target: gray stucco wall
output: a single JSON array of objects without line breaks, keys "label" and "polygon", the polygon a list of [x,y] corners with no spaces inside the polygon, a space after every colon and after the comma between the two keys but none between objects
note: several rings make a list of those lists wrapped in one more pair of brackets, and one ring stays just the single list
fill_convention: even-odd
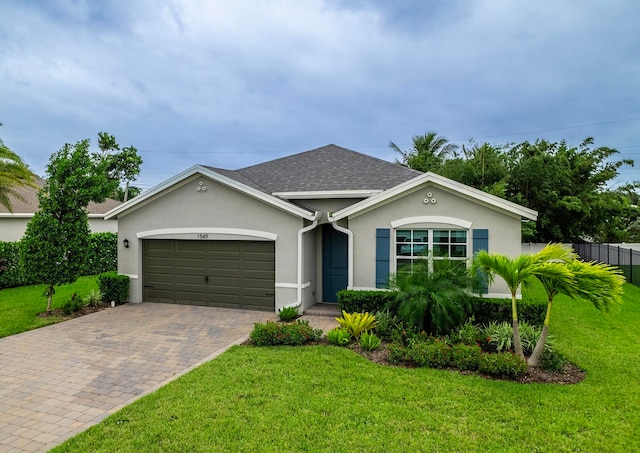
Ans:
[{"label": "gray stucco wall", "polygon": [[[0,217],[0,241],[5,242],[12,242],[19,241],[24,235],[28,223],[32,217],[16,216],[17,217],[8,216],[4,217]],[[117,233],[117,220],[106,220],[99,218],[89,217],[89,228],[92,233],[107,232]]]},{"label": "gray stucco wall", "polygon": [[[394,267],[395,246],[392,222],[411,217],[451,218],[471,223],[470,229],[489,229],[489,251],[503,253],[513,257],[521,253],[521,239],[520,218],[515,215],[496,210],[432,184],[428,183],[412,192],[367,212],[349,219],[349,228],[354,232],[354,288],[375,288],[375,258],[376,228],[388,228],[392,230],[391,249],[391,272],[395,271]],[[400,228],[461,228],[449,224],[436,221],[413,223]],[[503,295],[509,294],[506,287],[500,280],[488,290],[490,294]],[[468,233],[469,255],[473,249],[472,233]],[[431,201],[427,204],[423,203],[427,197]],[[437,200],[433,204],[431,200]]]},{"label": "gray stucco wall", "polygon": [[[186,239],[197,240],[197,232],[209,232],[207,240],[234,239],[241,239],[245,237],[226,234],[212,234],[213,229],[252,230],[278,235],[275,241],[276,267],[275,277],[276,283],[276,310],[297,301],[297,232],[303,225],[303,220],[296,216],[268,205],[261,201],[202,176],[196,175],[173,186],[171,190],[142,203],[130,211],[120,215],[118,221],[119,248],[118,253],[118,271],[131,277],[130,302],[142,302],[142,242],[141,233],[146,232],[148,238]],[[125,238],[129,239],[130,247],[126,250],[121,244]],[[205,191],[195,189],[205,186]]]}]

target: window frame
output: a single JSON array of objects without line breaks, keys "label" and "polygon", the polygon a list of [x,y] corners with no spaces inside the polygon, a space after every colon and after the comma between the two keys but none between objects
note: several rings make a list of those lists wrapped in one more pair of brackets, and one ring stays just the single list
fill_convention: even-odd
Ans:
[{"label": "window frame", "polygon": [[[467,267],[470,262],[471,256],[470,252],[471,242],[470,234],[471,230],[467,228],[446,228],[430,227],[426,228],[404,227],[400,226],[393,229],[393,268],[392,272],[401,272],[404,270],[398,267],[403,262],[408,262],[408,269],[413,269],[416,260],[428,260],[428,265],[429,271],[433,271],[433,262],[447,258],[454,261],[464,261]],[[451,256],[452,247],[460,248],[464,247],[465,252],[465,256]],[[438,245],[447,247],[448,253],[445,255],[436,254],[434,251]],[[435,232],[447,232],[446,242],[441,240],[436,243],[436,236]],[[400,254],[402,244],[409,247],[409,254]],[[465,240],[461,242],[453,240],[463,231]],[[415,250],[426,249],[427,253],[423,255],[415,254]],[[404,241],[399,241],[402,233],[404,233]],[[415,232],[418,232],[418,238],[421,240],[416,240]]]}]

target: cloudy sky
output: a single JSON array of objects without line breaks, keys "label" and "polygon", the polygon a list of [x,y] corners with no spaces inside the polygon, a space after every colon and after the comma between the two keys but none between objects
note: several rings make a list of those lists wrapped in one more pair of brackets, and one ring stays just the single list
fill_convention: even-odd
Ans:
[{"label": "cloudy sky", "polygon": [[[99,130],[114,134],[122,146],[135,145],[145,160],[138,183],[146,189],[197,163],[234,169],[333,143],[388,160],[397,158],[388,146],[390,140],[407,149],[413,136],[432,130],[459,144],[472,140],[497,144],[544,138],[578,144],[587,136],[594,136],[597,145],[616,147],[624,157],[640,159],[640,3],[635,0],[523,0],[412,1],[336,0],[3,0],[0,6],[0,138],[41,175],[51,154],[65,144],[89,137],[95,144]],[[640,180],[639,169],[623,169],[621,180]]]}]

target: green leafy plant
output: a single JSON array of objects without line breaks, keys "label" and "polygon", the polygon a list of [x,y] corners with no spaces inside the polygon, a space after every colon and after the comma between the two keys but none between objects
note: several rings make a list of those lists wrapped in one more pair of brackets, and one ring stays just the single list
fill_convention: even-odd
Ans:
[{"label": "green leafy plant", "polygon": [[418,342],[410,346],[407,355],[408,359],[417,365],[422,367],[437,368],[444,368],[450,366],[452,361],[452,348],[444,342],[437,340],[431,343]]},{"label": "green leafy plant", "polygon": [[465,370],[474,371],[478,369],[480,358],[482,354],[482,349],[477,345],[469,345],[460,343],[452,346],[451,353],[451,366],[460,370]]},{"label": "green leafy plant", "polygon": [[395,298],[395,293],[390,291],[374,290],[342,290],[337,293],[338,309],[349,313],[353,313],[357,312],[362,313],[366,312],[373,313],[384,309],[387,304]]},{"label": "green leafy plant", "polygon": [[505,352],[501,353],[483,353],[478,361],[478,371],[490,375],[508,378],[518,378],[524,376],[527,370],[527,364],[524,358],[510,352]]},{"label": "green leafy plant", "polygon": [[501,352],[511,350],[513,343],[513,326],[506,322],[491,322],[486,326],[484,328],[484,333],[488,342],[496,351]]},{"label": "green leafy plant", "polygon": [[80,311],[85,305],[82,299],[75,293],[73,293],[71,298],[63,303],[61,307],[62,310],[65,315],[69,315],[76,312]]},{"label": "green leafy plant", "polygon": [[[532,325],[526,322],[522,321],[520,323],[520,330],[523,352],[528,355],[532,353],[542,334],[542,328],[537,326]],[[544,348],[548,350],[552,350],[555,343],[555,338],[550,334],[548,334],[545,343]]]},{"label": "green leafy plant", "polygon": [[470,299],[467,289],[474,285],[474,279],[466,274],[463,263],[451,260],[438,260],[438,265],[433,271],[429,271],[429,259],[416,260],[412,272],[400,272],[391,278],[391,287],[397,291],[396,300],[398,307],[398,313],[402,320],[419,330],[423,330],[432,334],[441,335],[447,334],[462,323],[467,312]]},{"label": "green leafy plant", "polygon": [[381,339],[374,334],[366,331],[360,335],[359,342],[362,349],[366,351],[372,351],[378,348],[381,344]]},{"label": "green leafy plant", "polygon": [[401,343],[397,343],[393,342],[395,343],[390,343],[387,347],[389,355],[388,354],[388,359],[391,364],[397,365],[404,362],[408,361],[408,347]]},{"label": "green leafy plant", "polygon": [[284,307],[279,310],[279,318],[281,321],[288,322],[293,320],[299,316],[297,307]]},{"label": "green leafy plant", "polygon": [[337,327],[327,332],[326,336],[330,344],[338,346],[344,346],[348,344],[351,340],[352,336],[348,330],[340,327]]},{"label": "green leafy plant", "polygon": [[101,293],[97,290],[96,291],[95,289],[90,291],[88,295],[84,297],[83,301],[85,305],[91,307],[95,307],[99,306],[100,302],[102,301],[102,297]]},{"label": "green leafy plant", "polygon": [[564,355],[557,351],[549,349],[545,349],[542,354],[540,362],[540,367],[545,370],[556,372],[563,372],[566,368],[569,363],[568,359]]},{"label": "green leafy plant", "polygon": [[375,313],[376,320],[378,321],[378,325],[374,329],[376,334],[382,339],[386,341],[391,341],[393,332],[404,328],[403,324],[396,315],[392,314],[389,310],[383,310]]},{"label": "green leafy plant", "polygon": [[254,324],[254,328],[250,334],[250,339],[252,343],[258,346],[287,345],[301,345],[307,342],[316,341],[321,337],[322,331],[318,329],[313,329],[306,320],[298,320],[294,323],[278,323],[270,321],[264,324],[260,323]]},{"label": "green leafy plant", "polygon": [[348,331],[355,338],[359,338],[361,333],[372,329],[376,327],[378,323],[374,315],[367,313],[348,313],[343,310],[342,312],[343,316],[340,318],[336,318],[339,324]]},{"label": "green leafy plant", "polygon": [[449,343],[453,345],[457,344],[474,345],[478,344],[484,336],[484,334],[481,328],[473,323],[473,318],[466,321],[462,326],[450,333],[447,339]]}]

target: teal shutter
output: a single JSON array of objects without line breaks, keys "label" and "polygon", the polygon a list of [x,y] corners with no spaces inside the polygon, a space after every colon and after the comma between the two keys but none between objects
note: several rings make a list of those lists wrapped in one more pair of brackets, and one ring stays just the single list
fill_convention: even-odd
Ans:
[{"label": "teal shutter", "polygon": [[[473,245],[473,253],[474,255],[481,250],[488,251],[488,239],[489,229],[472,229]],[[480,291],[484,294],[488,293],[488,286],[486,280],[482,274],[483,280],[481,285],[482,291]]]},{"label": "teal shutter", "polygon": [[387,288],[389,275],[390,263],[390,229],[384,228],[376,228],[376,288]]}]

